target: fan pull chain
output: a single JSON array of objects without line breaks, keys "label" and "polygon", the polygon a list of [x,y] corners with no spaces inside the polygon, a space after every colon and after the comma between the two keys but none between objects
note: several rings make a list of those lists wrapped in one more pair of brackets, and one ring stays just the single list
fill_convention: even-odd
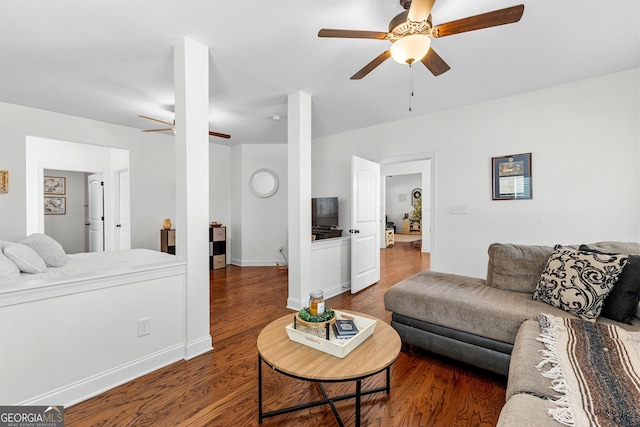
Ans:
[{"label": "fan pull chain", "polygon": [[412,109],[412,99],[414,95],[413,86],[413,70],[411,62],[409,65],[410,75],[410,81],[409,86],[410,84],[409,90],[410,88],[409,106],[409,110],[411,113]]}]

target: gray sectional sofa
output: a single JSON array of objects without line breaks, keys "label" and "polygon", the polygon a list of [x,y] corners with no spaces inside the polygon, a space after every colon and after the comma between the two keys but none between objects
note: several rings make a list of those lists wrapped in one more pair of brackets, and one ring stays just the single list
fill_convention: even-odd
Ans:
[{"label": "gray sectional sofa", "polygon": [[[554,248],[550,246],[537,246],[494,243],[488,249],[489,258],[486,279],[436,272],[423,272],[406,279],[391,287],[384,295],[385,308],[393,313],[391,324],[401,336],[403,343],[425,349],[508,377],[507,402],[501,415],[499,426],[527,425],[532,426],[559,425],[547,415],[548,402],[544,399],[553,396],[550,380],[543,377],[535,367],[541,359],[540,352],[544,346],[537,339],[541,331],[536,317],[542,312],[558,317],[574,317],[566,311],[531,298]],[[640,254],[640,243],[601,242],[587,245],[592,249],[605,253]],[[640,330],[640,319],[634,317],[630,325],[600,316],[596,321],[618,325],[628,330]]]}]

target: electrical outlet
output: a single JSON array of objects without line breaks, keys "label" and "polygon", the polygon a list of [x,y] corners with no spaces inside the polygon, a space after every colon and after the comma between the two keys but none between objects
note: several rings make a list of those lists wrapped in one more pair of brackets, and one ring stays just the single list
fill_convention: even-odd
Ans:
[{"label": "electrical outlet", "polygon": [[147,318],[139,319],[138,322],[138,337],[146,336],[147,335],[151,334],[151,318],[149,317]]}]

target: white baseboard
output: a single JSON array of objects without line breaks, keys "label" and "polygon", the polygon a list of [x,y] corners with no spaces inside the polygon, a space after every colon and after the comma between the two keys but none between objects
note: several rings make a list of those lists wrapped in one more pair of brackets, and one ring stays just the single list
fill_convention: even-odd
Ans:
[{"label": "white baseboard", "polygon": [[37,405],[61,405],[68,407],[81,402],[106,391],[180,360],[184,359],[184,344],[178,344],[155,353],[92,376],[80,381],[36,397],[16,404],[20,406]]},{"label": "white baseboard", "polygon": [[287,308],[289,309],[296,310],[300,310],[302,307],[300,299],[294,298],[288,298],[287,301]]},{"label": "white baseboard", "polygon": [[200,355],[208,352],[213,350],[211,335],[207,335],[197,340],[185,344],[184,349],[184,359],[189,360]]},{"label": "white baseboard", "polygon": [[245,267],[248,266],[271,266],[276,267],[278,263],[283,264],[285,260],[252,260],[246,261],[248,260],[231,259],[230,263],[234,265]]}]

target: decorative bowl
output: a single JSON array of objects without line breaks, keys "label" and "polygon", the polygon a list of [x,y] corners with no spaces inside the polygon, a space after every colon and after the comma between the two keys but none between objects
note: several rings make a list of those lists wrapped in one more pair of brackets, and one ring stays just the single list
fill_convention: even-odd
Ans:
[{"label": "decorative bowl", "polygon": [[[335,322],[336,314],[332,309],[326,308],[322,316],[314,316],[308,314],[308,308],[304,308],[296,314],[296,322],[303,326],[311,328],[325,328],[327,324],[331,324]],[[301,312],[302,312],[306,312],[306,315],[302,313],[305,318],[301,317]]]}]

